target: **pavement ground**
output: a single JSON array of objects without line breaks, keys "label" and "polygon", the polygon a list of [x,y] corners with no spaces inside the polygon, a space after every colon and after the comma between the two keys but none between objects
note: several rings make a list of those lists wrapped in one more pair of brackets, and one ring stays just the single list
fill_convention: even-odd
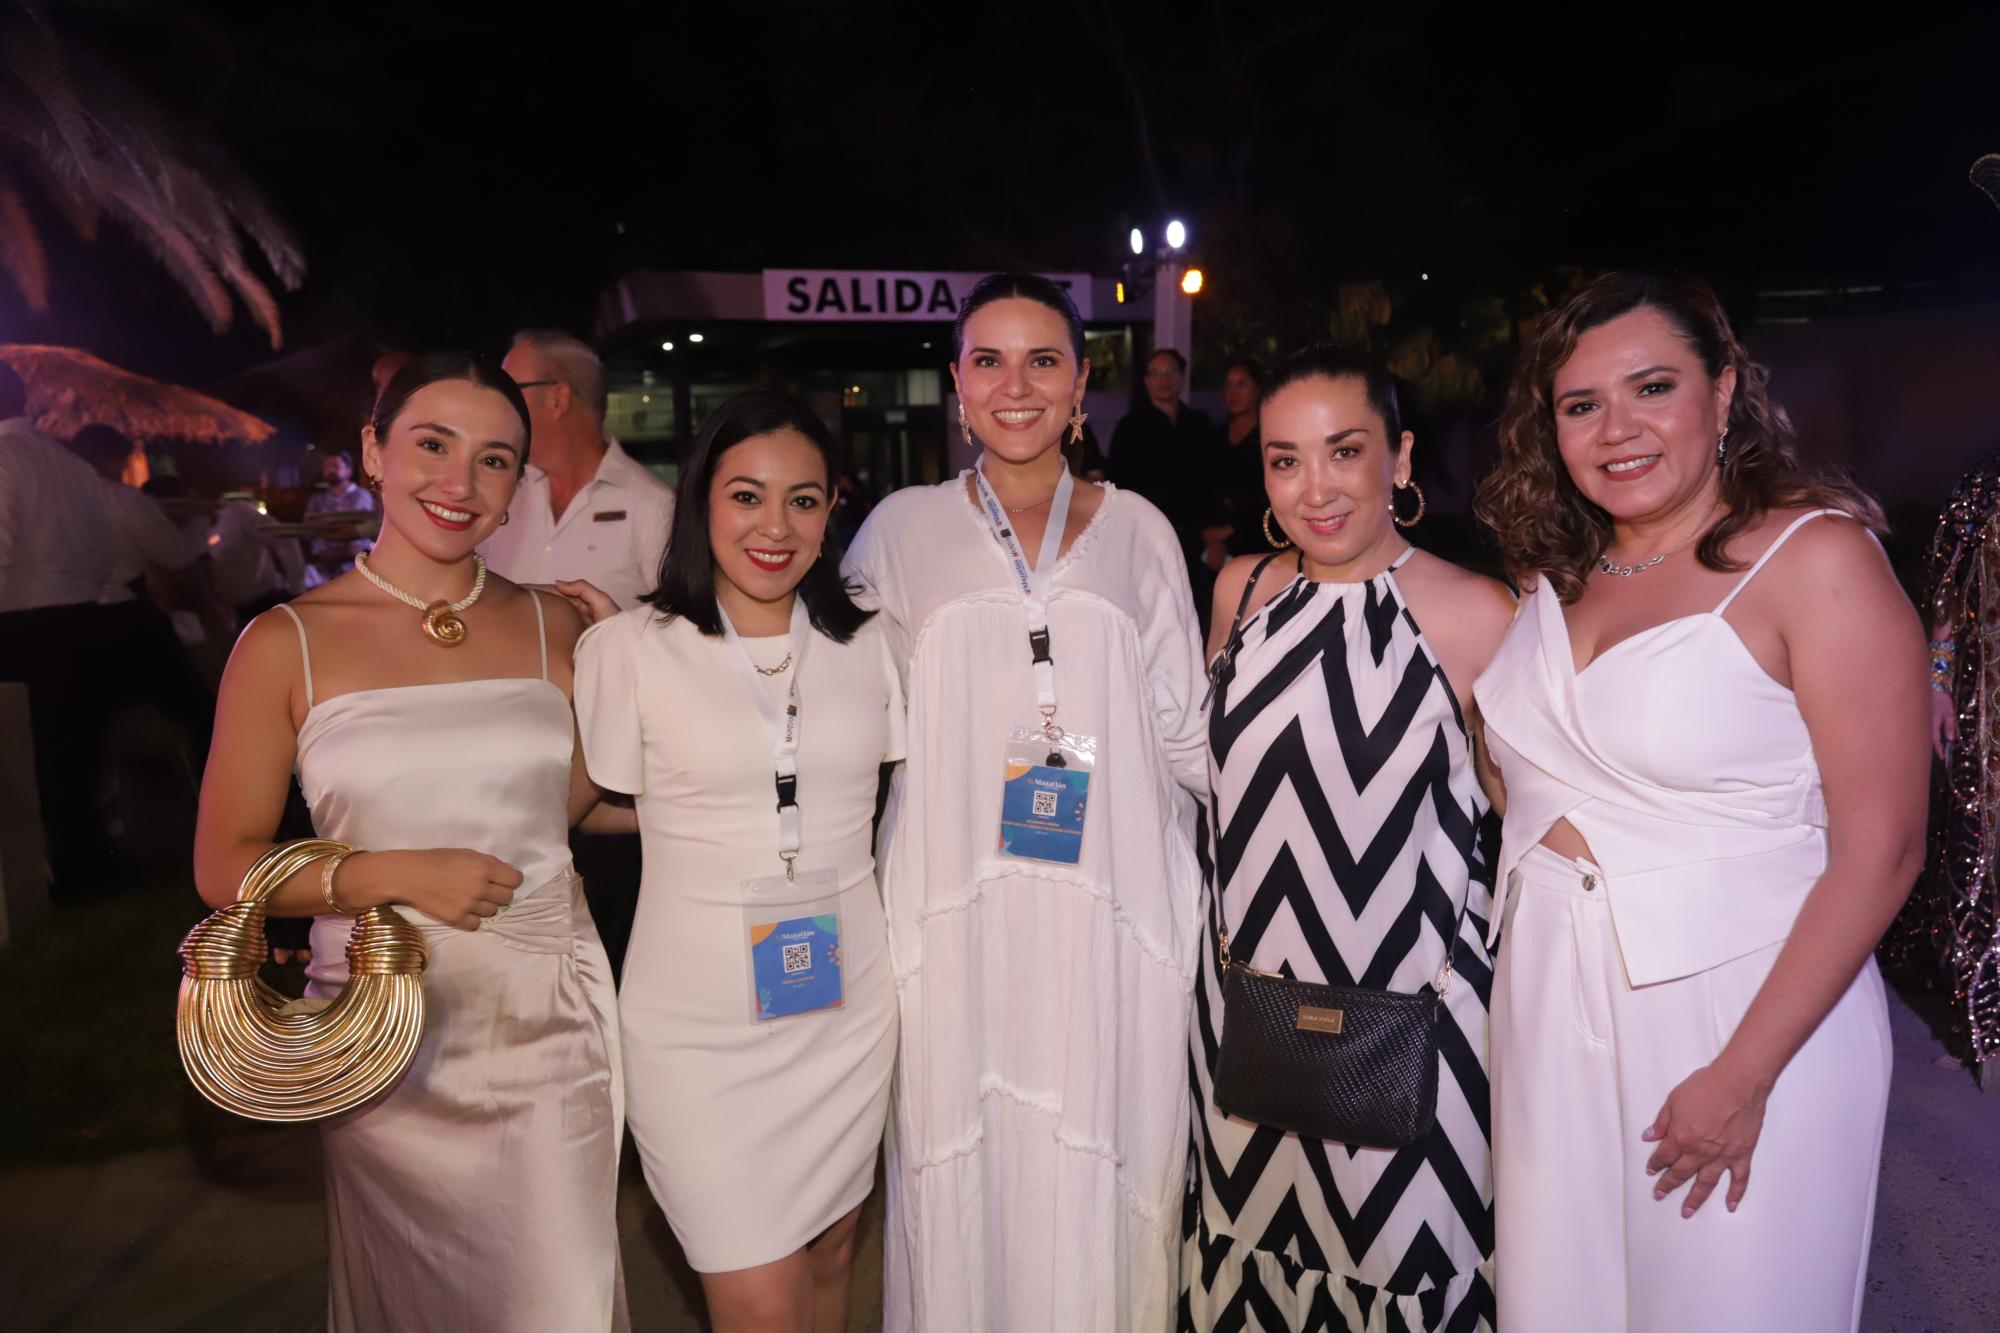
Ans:
[{"label": "pavement ground", "polygon": [[[0,1331],[226,1332],[313,1333],[324,1328],[325,1241],[317,1133],[308,1128],[213,1138],[64,1165],[14,1167],[0,1172]],[[1890,1000],[1896,1059],[1863,1327],[1866,1333],[1989,1333],[2000,1326],[2000,1094],[1982,1094],[1962,1067],[1943,1068],[1930,997],[1917,996],[1921,1012],[1892,990]],[[620,1225],[634,1328],[642,1333],[705,1329],[698,1283],[643,1184],[629,1150],[620,1194]],[[881,1213],[879,1190],[864,1211],[850,1327],[856,1333],[880,1329]]]}]

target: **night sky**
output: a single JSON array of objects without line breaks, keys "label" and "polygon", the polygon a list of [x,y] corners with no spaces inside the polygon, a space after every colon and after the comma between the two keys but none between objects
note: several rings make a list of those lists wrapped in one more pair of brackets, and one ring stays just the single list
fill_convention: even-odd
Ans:
[{"label": "night sky", "polygon": [[[1290,338],[1313,332],[1313,294],[1369,277],[1446,306],[1475,291],[1519,291],[1566,265],[1687,265],[1716,274],[1728,290],[1830,278],[1912,284],[1947,302],[2000,294],[2000,213],[1965,182],[1971,160],[2000,146],[1995,23],[1963,5],[1918,24],[1911,6],[1877,7],[1874,19],[1700,20],[1679,6],[1605,17],[1521,18],[1514,7],[1202,4],[1180,8],[1093,3],[968,7],[897,5],[208,5],[174,19],[117,7],[58,7],[58,22],[115,61],[188,127],[222,144],[262,186],[305,243],[310,275],[284,302],[288,349],[355,332],[395,343],[490,342],[526,321],[587,326],[593,296],[625,269],[796,266],[1110,271],[1123,257],[1126,228],[1182,215],[1231,310]],[[46,215],[58,267],[54,315],[34,319],[0,286],[0,338],[78,342],[135,368],[201,382],[269,355],[252,327],[217,340],[167,279],[116,232],[88,247]]]}]

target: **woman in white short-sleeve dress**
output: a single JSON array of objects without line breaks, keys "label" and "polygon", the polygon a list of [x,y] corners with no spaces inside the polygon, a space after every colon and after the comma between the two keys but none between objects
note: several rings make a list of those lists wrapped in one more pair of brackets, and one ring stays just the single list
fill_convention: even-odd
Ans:
[{"label": "woman in white short-sleeve dress", "polygon": [[[843,1324],[856,1213],[872,1186],[896,1045],[896,1013],[870,842],[882,763],[900,757],[901,698],[880,625],[846,596],[835,555],[822,554],[829,500],[831,439],[809,408],[781,394],[754,390],[722,406],[705,426],[679,486],[676,527],[652,602],[595,624],[578,644],[576,695],[589,774],[603,788],[635,794],[645,856],[641,893],[620,994],[630,1120],[651,1188],[702,1281],[717,1330],[811,1326],[824,1333]],[[780,716],[797,687],[798,880],[830,869],[837,881],[840,1007],[753,1019],[744,883],[784,873],[773,733],[751,689],[763,690],[773,719]]]},{"label": "woman in white short-sleeve dress", "polygon": [[971,474],[889,496],[858,536],[848,567],[879,596],[907,676],[910,753],[885,817],[884,889],[903,1028],[889,1179],[885,1308],[888,1329],[964,1332],[1161,1330],[1172,1324],[1189,1125],[1186,1032],[1200,930],[1192,793],[1206,783],[1199,642],[1182,552],[1164,516],[1137,494],[1061,480],[1087,373],[1080,321],[1060,288],[1031,276],[984,279],[963,306],[954,369],[969,433],[985,445],[980,467],[1027,560],[1053,559],[1047,611],[1058,724],[1098,741],[1078,860],[1071,864],[1009,857],[998,851],[1003,772],[1010,728],[1038,721],[1039,696],[1026,608],[1010,555],[989,524]]}]

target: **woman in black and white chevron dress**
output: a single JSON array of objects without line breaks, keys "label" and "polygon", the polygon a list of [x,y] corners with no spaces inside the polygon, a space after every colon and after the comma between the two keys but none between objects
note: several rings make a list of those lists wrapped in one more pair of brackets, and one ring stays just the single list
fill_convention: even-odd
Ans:
[{"label": "woman in black and white chevron dress", "polygon": [[[1221,670],[1209,721],[1211,792],[1204,837],[1208,931],[1190,1045],[1195,1117],[1182,1263],[1182,1329],[1476,1330],[1494,1325],[1486,1047],[1490,959],[1483,943],[1498,829],[1477,779],[1469,728],[1470,688],[1510,622],[1514,602],[1503,586],[1413,549],[1398,532],[1423,506],[1409,476],[1411,447],[1387,373],[1328,348],[1307,348],[1275,373],[1261,409],[1269,539],[1283,554],[1234,560],[1218,580],[1211,660],[1223,649],[1239,602],[1245,607],[1240,642]],[[1396,1151],[1324,1142],[1226,1115],[1212,1104],[1212,1080],[1224,1017],[1214,930],[1226,929],[1233,958],[1301,980],[1414,992],[1440,976],[1456,924],[1455,974],[1440,1012],[1437,1123],[1424,1137]]]}]

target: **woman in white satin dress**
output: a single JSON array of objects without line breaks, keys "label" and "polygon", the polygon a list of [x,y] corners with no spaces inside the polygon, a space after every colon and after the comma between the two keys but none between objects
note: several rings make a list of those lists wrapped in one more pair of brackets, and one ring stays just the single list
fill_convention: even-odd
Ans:
[{"label": "woman in white satin dress", "polygon": [[[383,530],[369,563],[252,622],[237,645],[223,682],[196,832],[196,884],[212,906],[231,902],[250,863],[269,848],[295,769],[320,835],[355,847],[327,879],[318,861],[289,878],[270,898],[271,915],[315,915],[310,993],[330,995],[346,981],[344,946],[352,912],[395,903],[430,942],[425,1036],[404,1079],[375,1102],[323,1124],[330,1256],[329,1327],[334,1330],[600,1330],[626,1327],[615,1220],[622,1098],[611,974],[567,857],[567,827],[597,801],[583,772],[568,695],[571,650],[581,625],[567,604],[484,574],[473,550],[503,520],[529,446],[528,414],[519,389],[496,365],[456,352],[416,357],[386,383],[362,442],[365,468],[382,493]],[[434,640],[408,599],[457,607],[466,634],[452,646]]]},{"label": "woman in white satin dress", "polygon": [[[720,406],[706,422],[684,469],[659,589],[642,605],[593,625],[578,646],[576,699],[590,774],[603,788],[635,794],[644,850],[643,881],[619,998],[633,1131],[649,1184],[701,1280],[716,1333],[843,1328],[858,1209],[873,1185],[896,1048],[896,1004],[871,844],[882,764],[901,758],[902,700],[880,622],[850,599],[827,541],[834,441],[808,405],[781,393],[753,389]],[[839,987],[788,1001],[811,976],[838,977]],[[806,937],[837,920],[830,950]],[[796,952],[779,970],[779,942]]]}]

